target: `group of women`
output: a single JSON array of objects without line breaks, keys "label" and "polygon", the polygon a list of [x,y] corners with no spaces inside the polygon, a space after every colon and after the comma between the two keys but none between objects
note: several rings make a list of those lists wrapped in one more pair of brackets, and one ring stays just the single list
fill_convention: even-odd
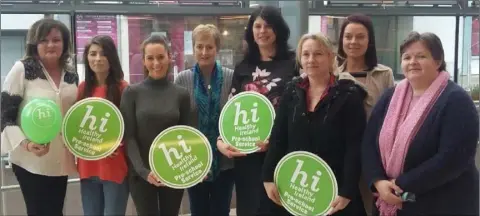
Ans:
[{"label": "group of women", "polygon": [[[125,215],[129,193],[133,199],[138,215],[178,215],[184,191],[165,187],[152,172],[148,162],[149,149],[155,137],[166,128],[176,125],[189,125],[198,128],[210,141],[214,154],[211,170],[205,180],[188,190],[192,215],[229,215],[233,186],[235,190],[237,215],[289,215],[282,206],[273,177],[274,168],[281,158],[290,152],[300,150],[312,152],[325,160],[332,169],[338,182],[338,194],[328,214],[340,215],[479,215],[478,171],[474,160],[479,134],[479,121],[476,107],[467,93],[450,79],[445,69],[444,53],[441,42],[435,34],[411,32],[400,46],[402,72],[406,77],[395,86],[392,69],[377,62],[373,24],[366,15],[348,16],[341,28],[338,50],[334,50],[330,41],[322,34],[307,34],[302,37],[295,52],[288,46],[290,31],[278,8],[266,6],[257,8],[250,17],[245,32],[245,57],[233,70],[216,63],[216,56],[221,44],[221,35],[214,25],[200,25],[193,30],[194,56],[197,62],[193,68],[179,73],[173,84],[168,78],[172,61],[169,44],[165,37],[153,34],[141,44],[145,77],[142,82],[130,85],[124,81],[122,69],[113,40],[107,36],[95,36],[84,50],[85,80],[78,85],[78,77],[70,65],[70,33],[65,25],[53,19],[43,19],[33,24],[27,36],[26,57],[15,64],[6,78],[2,93],[2,151],[9,151],[13,170],[19,182],[29,215],[62,215],[68,175],[76,171],[80,174],[82,202],[85,215]],[[19,111],[30,99],[45,97],[56,101],[64,113],[77,101],[87,97],[103,97],[113,102],[121,110],[125,123],[124,143],[108,158],[96,161],[75,160],[63,144],[61,134],[47,145],[36,144],[26,138],[19,124]],[[243,91],[256,91],[266,96],[276,108],[276,116],[270,139],[259,143],[260,151],[246,155],[224,143],[219,135],[218,124],[220,111],[229,98]]]}]

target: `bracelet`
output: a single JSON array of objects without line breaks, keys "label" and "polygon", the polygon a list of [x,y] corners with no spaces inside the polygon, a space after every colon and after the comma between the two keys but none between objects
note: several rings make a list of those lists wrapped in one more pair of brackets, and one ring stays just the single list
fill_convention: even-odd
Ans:
[{"label": "bracelet", "polygon": [[19,144],[23,147],[24,147],[27,152],[30,152],[29,148],[28,150],[28,145],[30,142],[30,140],[26,139],[24,140]]}]

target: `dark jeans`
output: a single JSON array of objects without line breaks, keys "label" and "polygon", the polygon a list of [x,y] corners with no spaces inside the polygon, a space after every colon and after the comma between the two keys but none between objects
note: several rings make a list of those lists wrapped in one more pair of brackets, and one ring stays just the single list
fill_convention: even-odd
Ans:
[{"label": "dark jeans", "polygon": [[115,216],[125,215],[129,193],[127,179],[125,179],[123,183],[119,184],[115,182],[102,180],[97,176],[81,180],[81,192],[84,215],[87,216],[98,216],[102,215]]},{"label": "dark jeans", "polygon": [[208,215],[223,216],[228,216],[230,211],[230,206],[234,181],[233,169],[229,169],[220,172],[218,177],[212,182],[204,182],[200,183],[193,187],[188,189],[190,204],[191,216],[204,216]]},{"label": "dark jeans", "polygon": [[174,216],[179,215],[180,206],[183,196],[184,190],[177,189],[173,189],[165,186],[157,187],[151,184],[139,176],[138,175],[134,175],[129,177],[129,187],[133,201],[136,207],[137,213],[140,216]]},{"label": "dark jeans", "polygon": [[236,195],[237,216],[269,215],[271,212],[271,208],[270,201],[263,186],[262,171],[263,162],[265,155],[264,153],[254,153],[246,156],[235,158],[234,163],[234,171]]},{"label": "dark jeans", "polygon": [[54,177],[34,174],[17,165],[12,164],[12,169],[19,183],[24,199],[28,216],[62,216],[63,214],[64,201],[66,194],[68,176],[64,176]]}]

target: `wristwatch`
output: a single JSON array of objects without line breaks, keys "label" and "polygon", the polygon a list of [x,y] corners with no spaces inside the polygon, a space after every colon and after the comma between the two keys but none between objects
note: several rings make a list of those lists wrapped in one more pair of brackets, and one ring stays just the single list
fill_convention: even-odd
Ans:
[{"label": "wristwatch", "polygon": [[399,193],[395,192],[397,196],[399,196],[402,200],[404,202],[416,202],[416,198],[415,194],[407,192]]}]

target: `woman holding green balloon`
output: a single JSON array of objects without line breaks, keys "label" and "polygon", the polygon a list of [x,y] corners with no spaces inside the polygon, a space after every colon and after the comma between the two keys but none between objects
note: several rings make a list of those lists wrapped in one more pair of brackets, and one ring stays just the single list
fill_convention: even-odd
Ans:
[{"label": "woman holding green balloon", "polygon": [[74,158],[65,147],[60,132],[62,116],[75,102],[77,89],[78,77],[74,71],[69,65],[71,44],[69,29],[61,22],[53,19],[45,18],[34,23],[27,34],[26,54],[23,59],[15,63],[5,79],[1,96],[2,104],[1,127],[1,137],[2,153],[9,153],[13,171],[19,183],[25,202],[28,215],[63,215],[63,208],[67,185],[68,175],[75,171]]}]

